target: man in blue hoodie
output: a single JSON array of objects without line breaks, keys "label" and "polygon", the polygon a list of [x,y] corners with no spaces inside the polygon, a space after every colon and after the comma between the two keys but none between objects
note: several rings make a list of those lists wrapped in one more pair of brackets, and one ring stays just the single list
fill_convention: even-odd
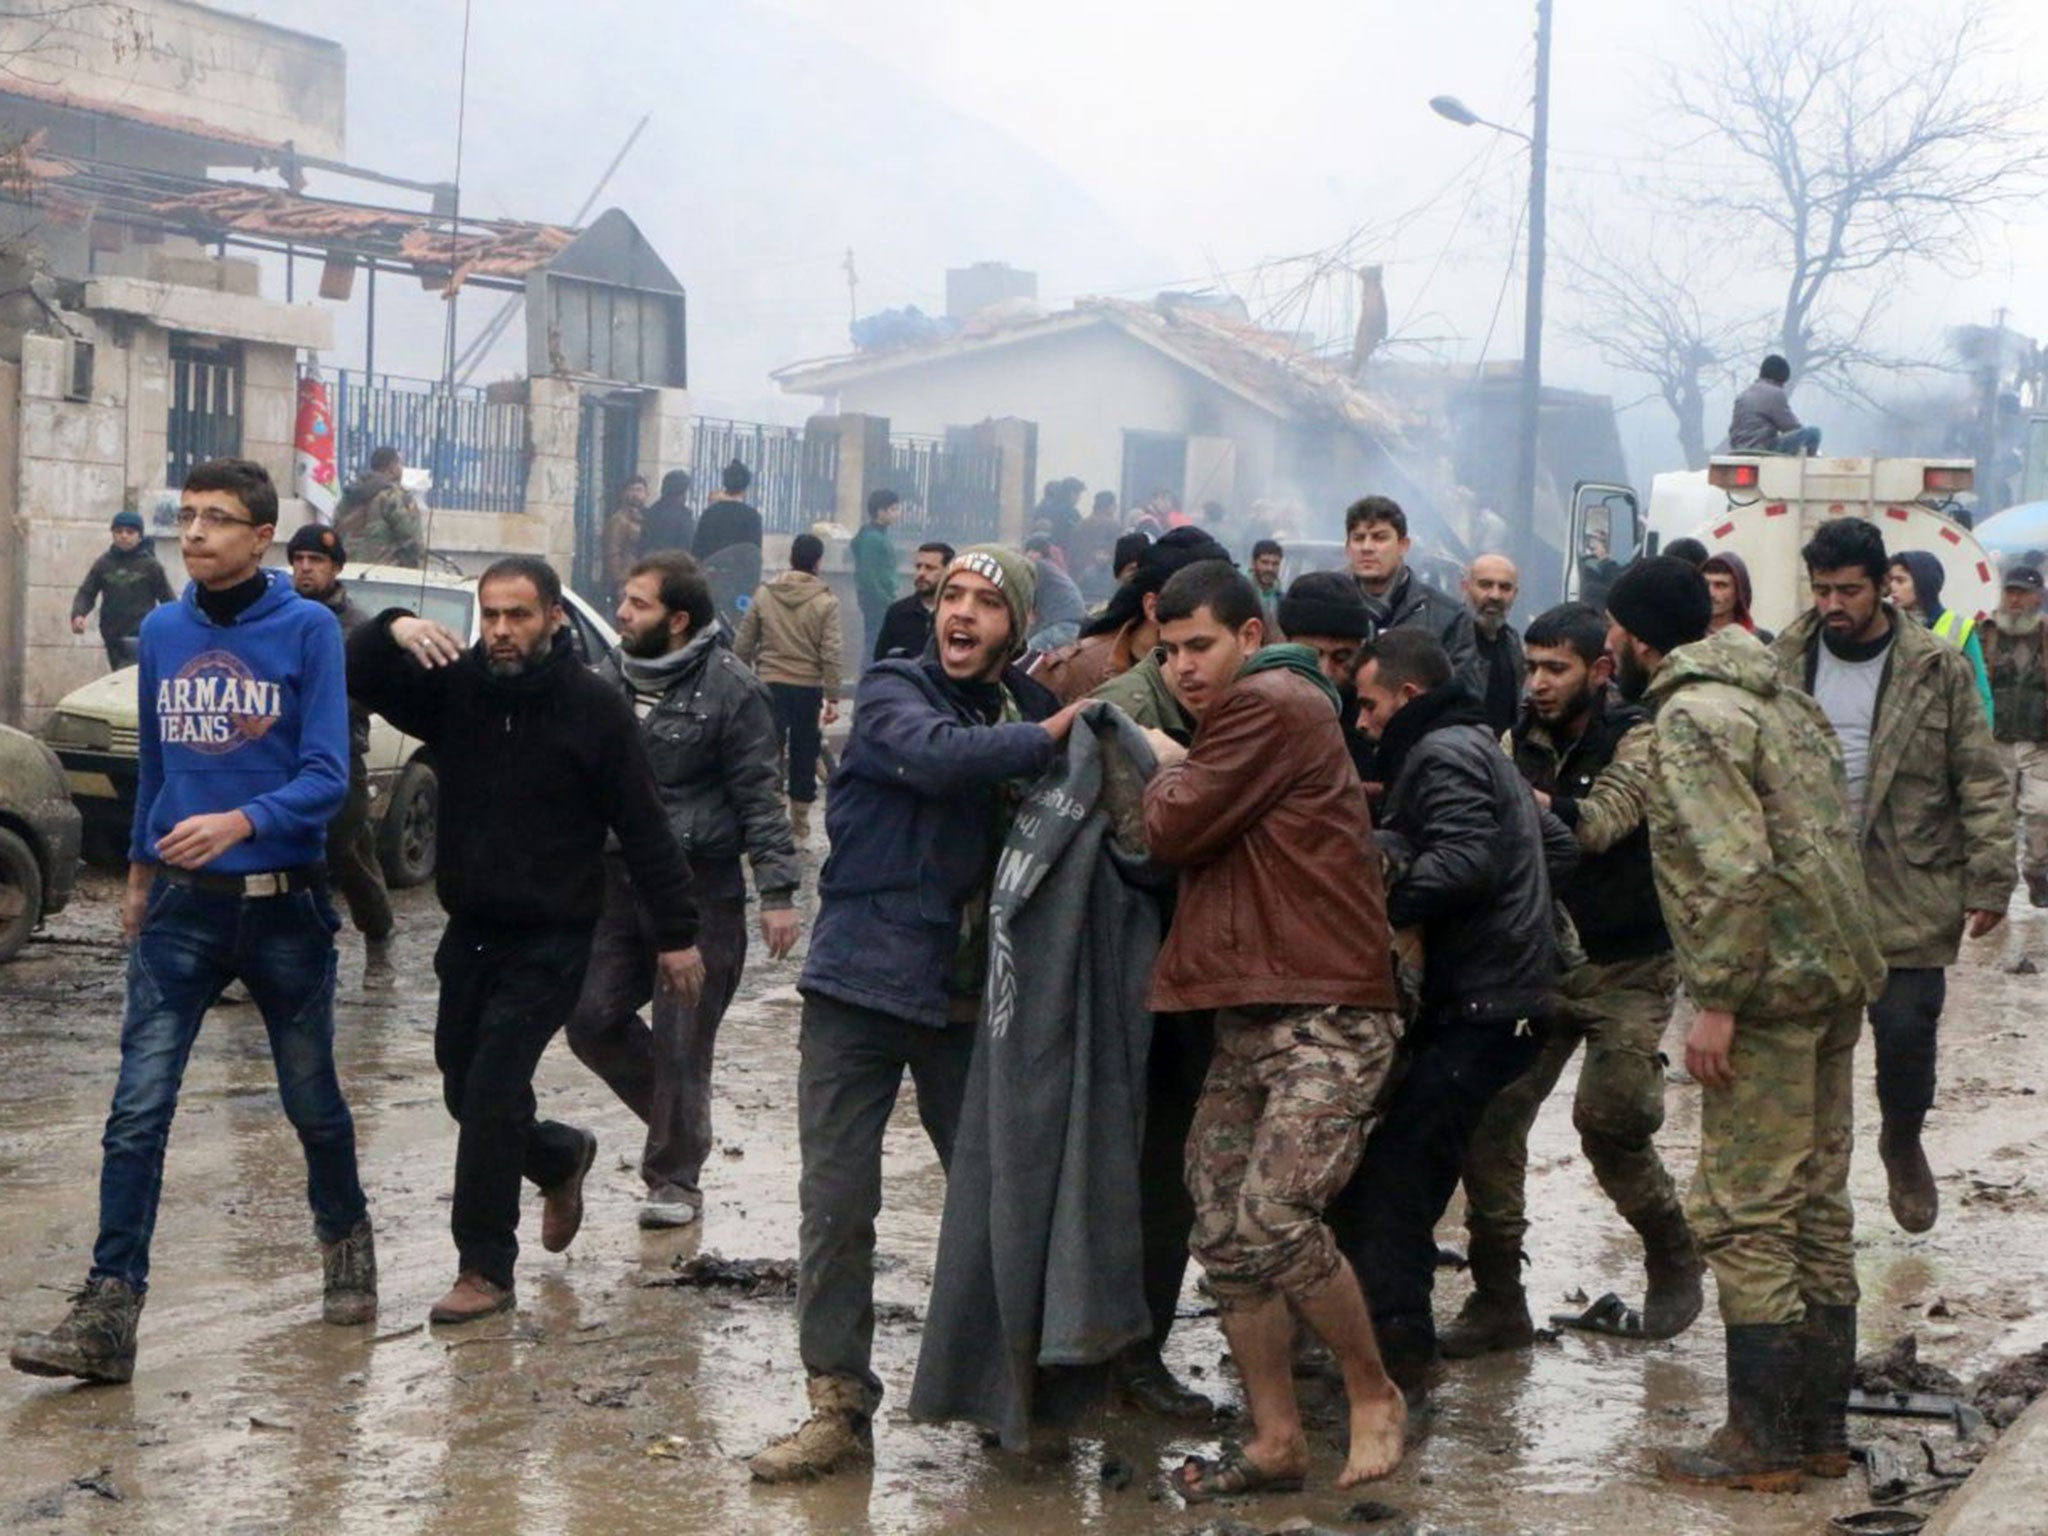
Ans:
[{"label": "man in blue hoodie", "polygon": [[1081,704],[1065,707],[1017,668],[1035,592],[1032,564],[1012,549],[981,545],[958,553],[941,577],[932,644],[923,659],[878,661],[864,674],[855,700],[855,722],[827,803],[831,854],[820,875],[818,918],[803,975],[798,1108],[801,1154],[798,1328],[812,1414],[803,1426],[755,1455],[749,1469],[763,1482],[805,1481],[866,1460],[882,1388],[872,1369],[874,1222],[882,1203],[882,1139],[906,1069],[916,1084],[919,1115],[943,1164],[949,1161],[966,1087],[987,964],[988,896],[1018,788],[1048,767]]},{"label": "man in blue hoodie", "polygon": [[122,928],[130,944],[120,1071],[103,1139],[99,1234],[86,1283],[57,1327],[18,1339],[9,1360],[25,1373],[118,1382],[131,1380],[168,1138],[184,1068],[204,1015],[231,980],[244,982],[265,1020],[284,1108],[307,1155],[309,1201],[324,1263],[324,1319],[345,1326],[375,1316],[376,1267],[350,1112],[340,1090],[332,1054],[336,919],[322,866],[327,826],[347,794],[349,733],[341,634],[328,613],[297,595],[287,573],[262,567],[278,521],[278,495],[265,469],[247,460],[210,460],[189,472],[177,516],[189,584],[181,601],[152,612],[140,631],[139,779]]}]

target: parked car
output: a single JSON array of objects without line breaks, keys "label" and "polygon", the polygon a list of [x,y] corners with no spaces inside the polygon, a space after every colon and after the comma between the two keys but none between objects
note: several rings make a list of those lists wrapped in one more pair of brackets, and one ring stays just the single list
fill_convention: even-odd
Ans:
[{"label": "parked car", "polygon": [[72,893],[80,854],[82,818],[68,794],[64,770],[50,750],[30,733],[0,725],[0,963],[15,957],[44,917],[64,909]]},{"label": "parked car", "polygon": [[[95,862],[116,864],[125,860],[133,816],[137,769],[137,669],[130,666],[89,683],[63,698],[45,726],[44,737],[62,763],[72,797],[84,818],[86,856]],[[426,882],[433,875],[438,792],[429,749],[374,715],[367,767],[378,854],[390,887],[403,888]],[[346,567],[345,586],[352,601],[368,615],[401,607],[439,622],[473,641],[477,638],[475,580],[391,566]],[[593,666],[610,654],[618,637],[601,615],[574,593],[564,593],[568,628],[580,656]]]}]

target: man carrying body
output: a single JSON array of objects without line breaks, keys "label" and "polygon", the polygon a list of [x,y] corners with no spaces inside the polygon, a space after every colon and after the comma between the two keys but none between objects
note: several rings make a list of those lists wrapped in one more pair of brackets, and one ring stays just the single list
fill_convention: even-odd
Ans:
[{"label": "man carrying body", "polygon": [[987,901],[1016,790],[1050,764],[1075,715],[1015,669],[1032,600],[1030,564],[1012,550],[979,545],[959,553],[941,578],[933,650],[920,660],[882,660],[864,674],[827,814],[833,852],[820,875],[820,907],[803,977],[798,1106],[801,1153],[798,1328],[811,1414],[802,1427],[756,1454],[749,1467],[761,1482],[789,1482],[825,1475],[872,1458],[872,1423],[883,1389],[872,1369],[874,1224],[882,1202],[882,1142],[906,1068],[916,1084],[919,1116],[943,1165],[949,1160],[963,1104],[986,971]]},{"label": "man carrying body", "polygon": [[1921,1143],[1922,1125],[1934,1099],[1938,1027],[1945,997],[1945,968],[1955,962],[1962,936],[1983,937],[2001,923],[2015,878],[2011,795],[1969,663],[1956,648],[1917,623],[1904,622],[1884,596],[1888,564],[1879,528],[1858,517],[1840,517],[1821,524],[1803,551],[1815,606],[1788,626],[1771,647],[1782,685],[1807,692],[1820,704],[1842,745],[1854,842],[1860,847],[1876,930],[1888,969],[1884,991],[1870,1006],[1882,1127],[1879,1145],[1894,1219],[1908,1232],[1926,1232],[1938,1219],[1939,1193]]},{"label": "man carrying body", "polygon": [[1373,745],[1358,729],[1355,678],[1359,648],[1375,634],[1373,622],[1355,580],[1339,572],[1308,572],[1294,579],[1279,607],[1279,629],[1292,641],[1316,653],[1321,671],[1338,691],[1342,708],[1340,722],[1353,764],[1363,779],[1372,765]]},{"label": "man carrying body", "polygon": [[112,518],[110,546],[95,560],[74,596],[70,618],[71,632],[82,635],[96,601],[100,609],[100,633],[110,668],[117,670],[133,663],[130,649],[145,618],[157,607],[176,601],[166,575],[146,541],[143,520],[138,512],[125,508]]},{"label": "man carrying body", "polygon": [[245,983],[264,1018],[284,1107],[306,1154],[308,1197],[323,1258],[325,1321],[359,1325],[375,1316],[376,1272],[372,1234],[358,1173],[354,1124],[338,1083],[333,1056],[334,918],[320,865],[327,825],[347,794],[348,723],[341,637],[329,616],[295,596],[285,575],[262,568],[279,513],[275,487],[257,463],[214,459],[191,470],[180,498],[181,549],[191,581],[182,600],[145,620],[140,643],[138,792],[121,928],[130,945],[120,1071],[103,1136],[99,1231],[89,1275],[65,1319],[47,1332],[19,1337],[9,1359],[21,1372],[117,1383],[131,1380],[169,1134],[184,1070],[204,1016],[232,979]]},{"label": "man carrying body", "polygon": [[335,526],[345,543],[355,549],[359,562],[424,567],[426,557],[421,510],[412,493],[402,483],[404,464],[398,448],[386,446],[373,451],[368,470],[346,489],[337,508]]},{"label": "man carrying body", "polygon": [[894,658],[918,660],[930,642],[940,576],[955,555],[954,547],[940,540],[920,544],[914,555],[912,571],[913,593],[890,604],[869,659],[873,661]]},{"label": "man carrying body", "polygon": [[1587,605],[1568,604],[1539,615],[1526,632],[1529,705],[1508,739],[1515,765],[1549,811],[1570,828],[1582,852],[1578,866],[1557,890],[1586,955],[1562,977],[1541,1054],[1532,1070],[1500,1092],[1488,1107],[1469,1147],[1464,1177],[1473,1293],[1455,1322],[1439,1332],[1441,1353],[1455,1359],[1530,1346],[1535,1335],[1522,1282],[1528,1138],[1538,1113],[1582,1041],[1586,1048],[1573,1105],[1573,1121],[1597,1182],[1644,1243],[1649,1292],[1641,1314],[1623,1312],[1603,1322],[1599,1331],[1646,1339],[1669,1338],[1689,1325],[1701,1309],[1701,1264],[1681,1202],[1652,1141],[1664,1118],[1664,1065],[1658,1049],[1676,993],[1676,968],[1652,877],[1646,809],[1651,735],[1647,714],[1612,689],[1605,617]]},{"label": "man carrying body", "polygon": [[1568,872],[1577,852],[1568,831],[1539,807],[1492,734],[1476,698],[1453,677],[1448,657],[1434,637],[1413,627],[1384,632],[1361,648],[1356,686],[1362,730],[1377,741],[1376,768],[1385,786],[1376,837],[1395,869],[1388,886],[1388,917],[1395,930],[1421,928],[1424,956],[1420,1009],[1410,1036],[1410,1058],[1356,1174],[1331,1212],[1337,1236],[1366,1288],[1389,1369],[1406,1391],[1420,1397],[1437,1354],[1431,1298],[1436,1254],[1434,1230],[1457,1186],[1474,1130],[1494,1095],[1526,1072],[1537,1058],[1559,968],[1551,880]]},{"label": "man carrying body", "polygon": [[[711,1146],[711,1076],[716,1034],[741,978],[748,948],[741,852],[751,857],[761,908],[761,933],[772,960],[787,956],[799,934],[794,898],[800,875],[780,791],[776,730],[767,689],[727,648],[704,578],[688,555],[671,553],[639,560],[629,571],[616,617],[621,646],[598,672],[617,687],[640,718],[671,829],[689,857],[705,980],[693,1006],[657,986],[657,920],[639,901],[622,858],[607,854],[605,900],[582,993],[566,1030],[571,1048],[648,1126],[640,1167],[648,1193],[638,1218],[642,1229],[682,1227],[696,1220],[704,1205],[699,1179]],[[651,1028],[637,1011],[652,1001]]]},{"label": "man carrying body", "polygon": [[1133,575],[1119,586],[1104,612],[1083,626],[1077,642],[1039,658],[1030,675],[1066,704],[1087,697],[1107,681],[1132,669],[1157,643],[1157,627],[1151,615],[1159,591],[1175,571],[1199,560],[1229,560],[1228,552],[1205,532],[1190,528],[1177,530],[1142,548]]},{"label": "man carrying body", "polygon": [[1421,579],[1405,564],[1411,545],[1405,512],[1390,498],[1374,495],[1356,501],[1345,512],[1346,549],[1352,573],[1380,633],[1400,627],[1416,627],[1436,637],[1452,661],[1453,675],[1483,704],[1487,681],[1478,653],[1472,616],[1466,606]]},{"label": "man carrying body", "polygon": [[1994,732],[2024,836],[2021,867],[2032,907],[2048,907],[2048,631],[2042,620],[2044,578],[2037,567],[2022,564],[2011,567],[2004,575],[2002,604],[1989,623],[1978,628],[1994,702]]},{"label": "man carrying body", "polygon": [[866,520],[851,542],[850,551],[854,567],[856,594],[864,625],[862,655],[871,658],[878,653],[882,626],[896,598],[898,581],[895,550],[888,531],[901,516],[901,498],[895,491],[884,488],[871,492],[866,501]]},{"label": "man carrying body", "polygon": [[1283,636],[1279,626],[1278,611],[1283,595],[1280,578],[1284,557],[1284,547],[1274,539],[1262,538],[1253,543],[1250,556],[1250,576],[1259,595],[1263,615],[1267,624],[1268,643],[1277,643]]},{"label": "man carrying body", "polygon": [[1758,379],[1739,394],[1734,404],[1728,436],[1730,452],[1817,455],[1821,442],[1821,428],[1803,425],[1789,404],[1790,366],[1783,357],[1773,354],[1763,359]]},{"label": "man carrying body", "polygon": [[1711,606],[1703,577],[1685,561],[1663,556],[1636,563],[1611,591],[1609,644],[1623,698],[1646,701],[1654,714],[1649,805],[1654,877],[1686,991],[1700,1010],[1686,1043],[1686,1067],[1702,1086],[1700,1159],[1690,1198],[1693,1230],[1715,1277],[1726,1338],[1727,1422],[1699,1451],[1659,1451],[1659,1472],[1672,1480],[1765,1490],[1796,1489],[1803,1469],[1839,1478],[1847,1473],[1846,1405],[1855,1356],[1857,1287],[1848,1181],[1852,1139],[1853,1053],[1863,1008],[1883,984],[1884,964],[1871,922],[1839,746],[1814,701],[1782,682],[1768,650],[1738,626],[1706,638]]},{"label": "man carrying body", "polygon": [[[349,784],[347,798],[327,828],[326,861],[334,886],[339,889],[365,945],[363,990],[388,990],[397,984],[390,949],[395,922],[371,826],[366,762],[370,736],[370,711],[352,699],[349,706]],[[311,523],[294,532],[287,549],[294,587],[300,596],[324,605],[335,617],[344,640],[369,620],[348,597],[339,577],[346,560],[346,548],[335,528]]]},{"label": "man carrying body", "polygon": [[1518,592],[1518,574],[1513,562],[1497,553],[1475,557],[1463,581],[1464,596],[1473,614],[1476,645],[1484,684],[1482,703],[1490,727],[1503,734],[1520,718],[1526,667],[1522,641],[1507,619]]},{"label": "man carrying body", "polygon": [[1213,1463],[1191,1458],[1178,1483],[1189,1500],[1300,1488],[1310,1461],[1292,1381],[1293,1316],[1301,1316],[1330,1349],[1342,1373],[1350,1407],[1349,1450],[1340,1487],[1389,1474],[1402,1456],[1405,1404],[1382,1366],[1360,1284],[1323,1221],[1324,1208],[1355,1170],[1400,1043],[1385,905],[1366,804],[1338,728],[1338,699],[1309,652],[1294,646],[1263,648],[1257,591],[1229,564],[1203,561],[1178,572],[1161,592],[1157,609],[1168,676],[1198,725],[1191,749],[1155,736],[1162,765],[1145,790],[1145,828],[1152,857],[1182,870],[1176,912],[1154,973],[1151,1006],[1165,1012],[1215,1009],[1216,1048],[1187,1144],[1187,1180],[1197,1209],[1191,1248],[1206,1271],[1247,1399],[1254,1434]]},{"label": "man carrying body", "polygon": [[632,707],[579,661],[564,621],[559,576],[538,558],[509,556],[486,568],[477,585],[480,639],[471,647],[437,623],[390,610],[358,630],[348,643],[350,687],[364,704],[431,748],[440,785],[435,887],[450,920],[434,960],[441,987],[434,1047],[446,1104],[459,1126],[451,1222],[459,1259],[458,1281],[429,1311],[436,1323],[464,1323],[513,1308],[521,1176],[544,1192],[542,1246],[559,1253],[574,1239],[583,1215],[582,1184],[596,1156],[596,1137],[586,1130],[537,1119],[531,1079],[542,1055],[578,999],[604,897],[603,847],[615,835],[632,882],[653,919],[660,983],[688,1006],[704,981],[687,863],[675,842]]}]

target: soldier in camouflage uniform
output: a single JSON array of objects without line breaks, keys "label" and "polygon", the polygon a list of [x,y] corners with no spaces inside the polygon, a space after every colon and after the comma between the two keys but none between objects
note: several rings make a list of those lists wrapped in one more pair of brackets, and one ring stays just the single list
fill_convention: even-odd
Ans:
[{"label": "soldier in camouflage uniform", "polygon": [[1573,1121],[1599,1186],[1643,1240],[1649,1292],[1640,1314],[1606,1297],[1581,1326],[1639,1340],[1669,1338],[1689,1326],[1702,1308],[1702,1265],[1682,1205],[1652,1139],[1664,1119],[1664,1063],[1659,1047],[1676,992],[1676,967],[1653,885],[1646,807],[1651,753],[1649,717],[1611,688],[1604,616],[1576,602],[1541,614],[1527,629],[1528,703],[1504,744],[1540,801],[1571,829],[1583,857],[1556,888],[1586,954],[1561,977],[1543,1049],[1534,1066],[1490,1102],[1469,1146],[1464,1174],[1473,1291],[1457,1320],[1438,1333],[1440,1353],[1453,1360],[1530,1346],[1535,1336],[1523,1284],[1527,1139],[1540,1110],[1582,1042],[1587,1048],[1573,1103]]},{"label": "soldier in camouflage uniform", "polygon": [[2042,620],[2044,576],[2037,567],[2021,564],[2005,572],[2002,605],[1989,624],[1978,627],[1994,701],[1994,733],[2024,834],[2021,867],[2032,907],[2048,908],[2048,627]]},{"label": "soldier in camouflage uniform", "polygon": [[346,489],[337,510],[335,527],[359,562],[423,567],[427,560],[420,504],[402,482],[404,464],[398,448],[379,447],[371,456],[369,470]]},{"label": "soldier in camouflage uniform", "polygon": [[1691,1196],[1694,1231],[1716,1278],[1726,1340],[1728,1419],[1702,1449],[1659,1451],[1659,1472],[1672,1480],[1768,1490],[1797,1488],[1803,1471],[1836,1477],[1847,1474],[1846,1404],[1855,1351],[1857,1288],[1848,1179],[1852,1138],[1852,1061],[1863,1008],[1882,988],[1885,972],[1848,809],[1841,750],[1817,704],[1781,682],[1769,651],[1738,626],[1704,638],[1712,609],[1703,578],[1685,562],[1666,557],[1640,562],[1610,592],[1610,644],[1624,696],[1646,698],[1655,715],[1649,806],[1655,878],[1685,987],[1701,1010],[1686,1043],[1687,1067],[1702,1086],[1701,1156]]}]

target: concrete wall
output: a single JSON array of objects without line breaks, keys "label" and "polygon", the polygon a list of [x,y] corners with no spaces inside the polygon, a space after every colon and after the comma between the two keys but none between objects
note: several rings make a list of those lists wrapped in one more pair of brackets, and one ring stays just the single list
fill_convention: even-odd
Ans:
[{"label": "concrete wall", "polygon": [[894,432],[930,435],[987,418],[1013,417],[1037,423],[1038,478],[1078,476],[1093,490],[1120,490],[1125,430],[1169,432],[1231,440],[1236,446],[1232,499],[1238,508],[1267,491],[1273,477],[1277,424],[1271,416],[1107,325],[1027,340],[981,353],[904,369],[847,385],[837,396],[840,411],[888,417]]},{"label": "concrete wall", "polygon": [[[121,4],[42,5],[7,8],[16,14],[0,14],[0,56],[8,59],[8,74],[30,92],[58,93],[82,106],[207,124],[222,135],[280,144],[289,141],[307,155],[345,159],[345,52],[339,43],[182,0],[127,0]],[[103,136],[102,152],[127,163],[152,164],[109,149]]]}]

